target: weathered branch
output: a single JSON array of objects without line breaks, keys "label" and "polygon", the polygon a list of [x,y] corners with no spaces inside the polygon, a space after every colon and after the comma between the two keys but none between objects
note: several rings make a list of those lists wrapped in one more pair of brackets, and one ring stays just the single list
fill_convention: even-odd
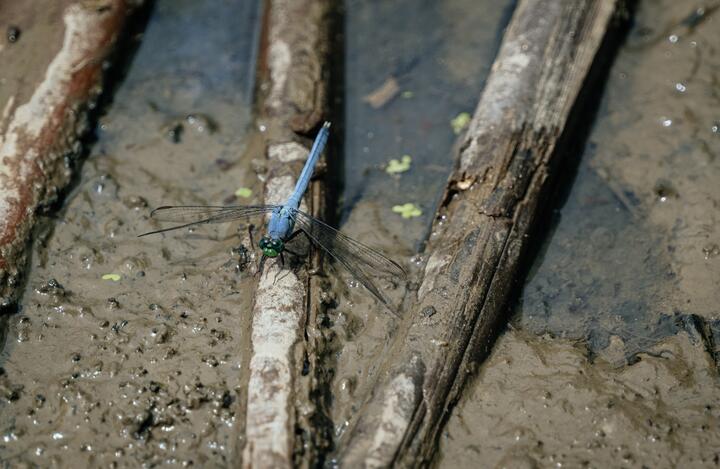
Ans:
[{"label": "weathered branch", "polygon": [[52,201],[72,177],[68,157],[78,155],[81,150],[79,140],[87,128],[87,115],[101,91],[104,66],[132,8],[142,2],[126,0],[105,0],[103,1],[69,3],[58,23],[64,25],[61,44],[56,54],[45,64],[43,58],[34,56],[21,59],[17,55],[32,49],[24,49],[23,44],[33,40],[32,36],[21,35],[17,44],[6,45],[0,53],[0,69],[11,69],[18,66],[26,69],[27,76],[1,106],[0,121],[0,305],[6,305],[15,300],[15,289],[26,262],[26,250],[38,207]]},{"label": "weathered branch", "polygon": [[432,230],[440,234],[428,242],[429,255],[417,297],[407,313],[411,316],[394,342],[393,362],[412,364],[399,368],[387,363],[358,419],[339,446],[339,458],[343,466],[385,466],[393,463],[410,466],[428,462],[433,454],[439,433],[468,375],[491,345],[513,287],[520,260],[535,221],[549,175],[561,155],[563,138],[571,131],[568,120],[594,60],[612,24],[619,2],[611,0],[581,0],[567,3],[553,0],[522,0],[515,11],[470,126],[459,147],[458,164],[450,178],[439,214],[448,218]]},{"label": "weathered branch", "polygon": [[[297,445],[295,428],[307,398],[299,381],[307,353],[303,333],[305,328],[310,300],[310,277],[304,265],[284,268],[271,260],[261,277],[255,297],[252,328],[252,355],[250,359],[243,466],[248,467],[289,467],[293,465]],[[263,55],[260,60],[261,118],[273,140],[267,146],[268,174],[265,189],[265,202],[271,204],[283,203],[292,191],[297,177],[307,156],[310,142],[299,137],[295,132],[305,132],[318,127],[326,106],[327,85],[325,67],[328,38],[328,0],[274,0],[266,3]],[[306,197],[311,212],[317,215],[322,209],[321,189],[316,181],[310,188],[311,197]]]}]

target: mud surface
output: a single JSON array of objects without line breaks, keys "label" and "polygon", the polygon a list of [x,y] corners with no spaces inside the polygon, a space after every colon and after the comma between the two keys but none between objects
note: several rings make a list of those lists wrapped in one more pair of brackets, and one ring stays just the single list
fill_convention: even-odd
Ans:
[{"label": "mud surface", "polygon": [[243,269],[247,259],[236,235],[238,226],[232,224],[195,233],[138,238],[138,234],[158,227],[148,220],[149,207],[165,204],[220,204],[232,198],[237,187],[245,186],[257,193],[257,177],[246,155],[252,85],[258,5],[248,1],[172,1],[158,1],[140,48],[108,114],[101,119],[97,142],[83,167],[77,186],[60,212],[53,216],[33,247],[31,272],[17,314],[11,317],[2,357],[0,423],[2,460],[15,467],[22,462],[73,467],[169,463],[210,467],[227,465],[238,443],[238,391],[246,358],[248,322],[252,288]]},{"label": "mud surface", "polygon": [[655,345],[632,367],[618,368],[603,359],[588,362],[585,347],[563,340],[532,336],[512,330],[504,335],[464,400],[454,411],[441,445],[440,467],[478,467],[478,461],[484,467],[711,467],[718,461],[720,404],[717,397],[717,377],[699,338],[693,338],[684,332]]},{"label": "mud surface", "polygon": [[[31,271],[18,313],[9,317],[0,373],[0,453],[7,464],[31,463],[69,467],[166,463],[224,467],[237,457],[245,418],[238,411],[248,358],[254,253],[239,243],[247,227],[236,223],[141,239],[136,234],[161,227],[147,219],[155,205],[253,203],[261,190],[262,168],[251,113],[259,7],[258,2],[159,0],[128,74],[98,129],[98,138],[64,207],[48,220],[33,248]],[[695,4],[660,0],[642,2],[637,21],[612,71],[602,108],[571,190],[564,198],[516,309],[511,331],[504,335],[450,420],[438,462],[441,467],[582,465],[670,466],[718,463],[718,367],[708,351],[717,353],[720,253],[717,224],[719,123],[717,9],[708,4],[700,15]],[[452,165],[453,119],[473,111],[513,5],[457,0],[438,2],[379,2],[345,1],[342,119],[334,129],[343,130],[344,160],[341,222],[344,231],[411,267]],[[332,437],[339,439],[371,382],[396,326],[367,291],[339,270],[332,292],[337,304],[321,327],[328,328],[327,366]],[[388,175],[389,162],[405,155],[411,156],[409,170]],[[417,205],[421,215],[405,219],[391,209],[408,202]],[[250,198],[233,195],[240,187],[250,189]]]},{"label": "mud surface", "polygon": [[720,442],[717,353],[720,296],[716,287],[720,274],[718,206],[720,198],[716,160],[720,151],[718,120],[718,5],[706,4],[702,10],[693,2],[641,1],[636,21],[612,69],[599,115],[580,163],[572,189],[562,195],[547,238],[528,277],[509,331],[499,339],[495,351],[454,413],[441,444],[440,467],[469,467],[481,460],[486,467],[543,467],[550,466],[705,467],[718,463]]},{"label": "mud surface", "polygon": [[[2,53],[3,69],[0,73],[0,102],[4,108],[0,110],[0,129],[7,125],[5,113],[5,108],[27,102],[35,89],[45,76],[45,70],[62,46],[64,27],[62,16],[67,6],[71,4],[71,0],[66,0],[32,5],[19,2],[4,2],[0,7],[1,18],[0,23],[0,55]],[[10,41],[7,35],[11,28],[19,30],[16,40]],[[11,72],[17,69],[23,70],[27,73],[22,75]],[[34,38],[35,34],[42,35],[43,40],[39,41]]]}]

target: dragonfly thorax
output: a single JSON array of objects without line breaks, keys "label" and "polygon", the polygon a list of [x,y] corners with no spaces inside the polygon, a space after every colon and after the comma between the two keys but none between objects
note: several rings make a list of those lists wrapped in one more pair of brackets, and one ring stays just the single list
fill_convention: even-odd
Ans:
[{"label": "dragonfly thorax", "polygon": [[273,258],[278,256],[282,252],[284,248],[284,242],[279,239],[274,239],[268,236],[264,236],[259,242],[259,246],[265,256]]}]

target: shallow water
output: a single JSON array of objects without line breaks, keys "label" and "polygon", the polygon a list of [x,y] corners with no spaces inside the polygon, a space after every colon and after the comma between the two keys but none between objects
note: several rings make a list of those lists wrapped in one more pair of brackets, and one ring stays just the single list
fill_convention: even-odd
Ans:
[{"label": "shallow water", "polygon": [[720,268],[715,251],[720,234],[717,205],[720,198],[719,171],[713,163],[720,149],[715,112],[718,102],[716,44],[718,39],[716,11],[709,7],[692,30],[686,24],[696,11],[695,5],[683,2],[644,2],[611,74],[599,116],[579,165],[579,170],[565,203],[555,212],[553,226],[523,291],[516,319],[517,325],[538,334],[546,332],[563,337],[586,340],[593,353],[607,347],[613,334],[626,343],[628,358],[668,335],[674,335],[692,314],[712,324],[719,320],[717,284]]}]

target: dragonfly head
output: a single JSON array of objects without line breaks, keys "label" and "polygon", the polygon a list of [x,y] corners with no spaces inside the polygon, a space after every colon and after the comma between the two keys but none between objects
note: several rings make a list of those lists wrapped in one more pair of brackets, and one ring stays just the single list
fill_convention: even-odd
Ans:
[{"label": "dragonfly head", "polygon": [[284,244],[282,240],[278,239],[273,239],[265,235],[259,242],[259,246],[265,256],[273,258],[278,256],[282,252],[284,248]]}]

